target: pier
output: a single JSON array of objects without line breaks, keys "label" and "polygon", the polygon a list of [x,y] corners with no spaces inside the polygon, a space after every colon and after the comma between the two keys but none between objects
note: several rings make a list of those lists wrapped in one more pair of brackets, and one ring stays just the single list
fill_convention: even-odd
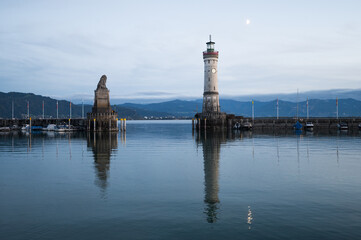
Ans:
[{"label": "pier", "polygon": [[349,129],[358,129],[359,125],[361,122],[361,118],[308,118],[310,119],[302,118],[297,119],[291,118],[281,118],[277,119],[273,118],[255,118],[253,121],[252,118],[244,118],[243,121],[249,122],[252,124],[252,128],[259,129],[293,129],[294,124],[298,121],[305,127],[306,122],[312,122],[314,126],[313,129],[317,130],[338,129],[338,124],[342,122],[342,123],[346,123]]},{"label": "pier", "polygon": [[[339,118],[329,118],[325,117],[311,118],[288,118],[284,117],[276,118],[268,117],[270,118],[255,118],[247,117],[235,116],[231,114],[227,114],[226,124],[222,125],[217,125],[217,127],[232,129],[236,124],[240,124],[241,128],[247,128],[244,126],[251,126],[252,129],[277,130],[289,130],[294,128],[294,124],[298,121],[300,123],[305,126],[306,122],[312,122],[314,126],[313,129],[317,130],[338,129],[338,124],[343,123],[347,124],[349,130],[358,130],[361,123],[361,117]],[[204,118],[197,118],[192,120],[194,127],[202,129],[216,127],[210,123],[208,119]]]},{"label": "pier", "polygon": [[[72,119],[66,118],[61,119],[61,118],[57,119],[55,118],[51,118],[49,119],[31,119],[31,125],[34,126],[40,126],[44,128],[45,128],[50,124],[62,125],[63,124],[69,124],[71,125],[77,129],[82,130],[86,130],[87,123],[87,119],[83,118],[76,118]],[[0,127],[11,127],[15,125],[21,127],[27,124],[30,124],[30,119],[0,119]]]}]

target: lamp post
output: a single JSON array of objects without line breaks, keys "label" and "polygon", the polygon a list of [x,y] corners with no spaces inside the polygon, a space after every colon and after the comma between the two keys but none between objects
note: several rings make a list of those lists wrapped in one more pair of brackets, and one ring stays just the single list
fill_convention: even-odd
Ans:
[{"label": "lamp post", "polygon": [[338,119],[339,118],[338,107],[338,99],[336,96],[336,118]]}]

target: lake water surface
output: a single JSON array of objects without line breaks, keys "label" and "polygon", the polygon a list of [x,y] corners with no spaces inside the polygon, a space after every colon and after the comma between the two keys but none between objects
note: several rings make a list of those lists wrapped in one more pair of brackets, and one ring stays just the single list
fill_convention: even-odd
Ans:
[{"label": "lake water surface", "polygon": [[280,133],[222,132],[212,131],[192,132],[190,121],[127,121],[127,134],[119,133],[106,134],[64,133],[0,134],[0,239],[220,239],[361,239],[361,133],[312,134]]}]

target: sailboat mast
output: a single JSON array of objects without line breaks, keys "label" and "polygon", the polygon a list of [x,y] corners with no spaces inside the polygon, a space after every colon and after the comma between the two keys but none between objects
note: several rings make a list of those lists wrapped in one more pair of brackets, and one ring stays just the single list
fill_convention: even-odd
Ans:
[{"label": "sailboat mast", "polygon": [[12,119],[14,119],[14,101],[12,101]]},{"label": "sailboat mast", "polygon": [[309,102],[307,97],[307,119],[309,119]]},{"label": "sailboat mast", "polygon": [[279,100],[277,97],[277,119],[279,119]]},{"label": "sailboat mast", "polygon": [[82,118],[84,118],[84,103],[82,98]]},{"label": "sailboat mast", "polygon": [[298,121],[298,99],[299,91],[297,88],[297,106],[296,117]]}]

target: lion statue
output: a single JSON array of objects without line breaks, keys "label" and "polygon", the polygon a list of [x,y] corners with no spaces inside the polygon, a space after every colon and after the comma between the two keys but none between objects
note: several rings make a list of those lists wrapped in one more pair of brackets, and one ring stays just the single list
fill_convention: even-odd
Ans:
[{"label": "lion statue", "polygon": [[101,88],[102,89],[107,89],[106,85],[106,81],[107,79],[106,75],[102,75],[102,76],[99,81],[97,86],[97,90]]}]

